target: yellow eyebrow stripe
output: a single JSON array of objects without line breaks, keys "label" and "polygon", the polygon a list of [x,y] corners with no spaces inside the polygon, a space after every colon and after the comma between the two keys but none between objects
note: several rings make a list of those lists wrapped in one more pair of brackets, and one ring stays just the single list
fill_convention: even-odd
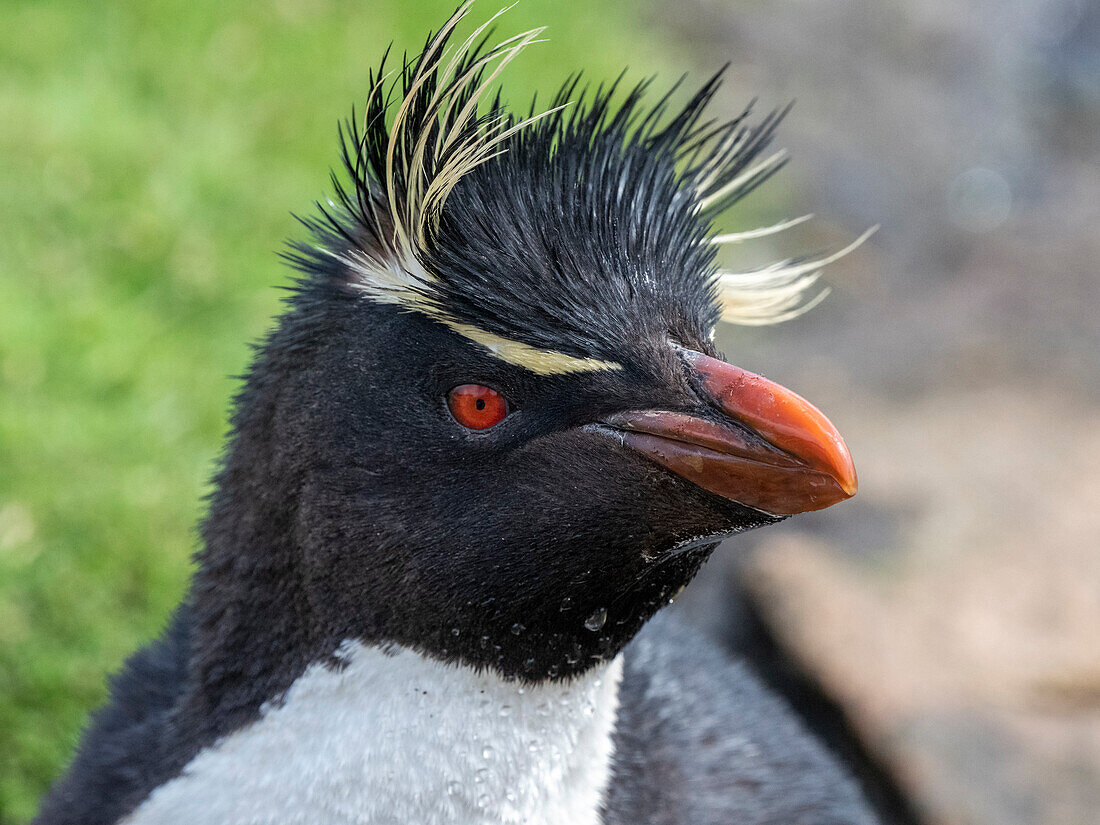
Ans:
[{"label": "yellow eyebrow stripe", "polygon": [[617,370],[622,368],[621,363],[595,358],[574,356],[558,351],[542,349],[489,332],[473,325],[452,320],[442,311],[433,298],[426,296],[420,287],[434,283],[436,279],[414,258],[400,264],[391,263],[383,257],[356,250],[344,253],[322,250],[346,266],[358,277],[352,284],[370,300],[378,303],[393,304],[422,314],[486,349],[491,355],[507,363],[524,368],[538,375],[554,375]]},{"label": "yellow eyebrow stripe", "polygon": [[524,368],[538,375],[556,375],[621,369],[622,365],[617,362],[591,358],[583,358],[552,350],[541,349],[488,332],[472,325],[455,322],[448,319],[436,317],[435,319],[462,336],[488,350],[491,355],[507,363]]}]

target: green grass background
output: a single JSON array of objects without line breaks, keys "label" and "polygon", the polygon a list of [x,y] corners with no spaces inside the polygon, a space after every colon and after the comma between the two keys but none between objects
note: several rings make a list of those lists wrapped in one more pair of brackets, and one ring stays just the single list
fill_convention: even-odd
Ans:
[{"label": "green grass background", "polygon": [[[366,76],[389,41],[415,51],[453,8],[456,0],[399,3],[392,0],[161,0],[143,3],[84,0],[0,0],[0,825],[26,822],[38,798],[69,757],[88,711],[104,699],[105,675],[159,628],[185,587],[206,485],[225,430],[227,403],[254,340],[267,328],[288,273],[274,257],[284,238],[300,232],[289,211],[305,212],[324,191],[336,154],[335,124],[366,96]],[[606,0],[577,3],[524,0],[500,22],[504,35],[546,23],[550,42],[533,46],[506,73],[509,98],[525,105],[534,89],[552,92],[570,70],[584,66],[592,79],[608,79],[628,64],[636,78],[654,72],[671,79],[689,65],[688,57],[647,27],[636,5]],[[480,0],[472,16],[480,20],[498,8],[494,0]]]}]

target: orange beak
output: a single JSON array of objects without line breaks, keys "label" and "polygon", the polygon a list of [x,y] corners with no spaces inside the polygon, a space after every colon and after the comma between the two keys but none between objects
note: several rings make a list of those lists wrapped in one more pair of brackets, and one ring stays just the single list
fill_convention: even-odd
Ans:
[{"label": "orange beak", "polygon": [[835,427],[817,408],[793,392],[765,378],[697,352],[681,350],[697,392],[717,414],[711,417],[664,411],[641,411],[618,414],[602,422],[618,430],[623,443],[664,467],[713,494],[773,515],[788,515],[822,509],[851,497],[857,490],[856,472],[848,449]]}]

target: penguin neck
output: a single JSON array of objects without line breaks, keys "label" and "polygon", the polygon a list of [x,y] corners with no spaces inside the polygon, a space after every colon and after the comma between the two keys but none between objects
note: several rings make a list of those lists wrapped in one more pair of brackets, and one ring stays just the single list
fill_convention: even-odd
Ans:
[{"label": "penguin neck", "polygon": [[263,703],[280,697],[310,664],[330,655],[347,633],[322,625],[308,595],[298,537],[297,516],[301,477],[291,458],[282,455],[273,432],[278,417],[272,390],[252,377],[233,422],[235,430],[202,531],[203,545],[187,602],[190,618],[191,652],[185,708],[186,726],[198,747],[255,719]]},{"label": "penguin neck", "polygon": [[312,619],[312,608],[293,560],[296,552],[291,541],[275,538],[261,544],[260,537],[237,536],[232,550],[217,540],[207,542],[188,597],[191,620],[191,649],[187,703],[188,724],[197,742],[210,741],[254,720],[264,702],[278,698],[310,665],[332,651],[335,643],[324,639],[324,631]]}]

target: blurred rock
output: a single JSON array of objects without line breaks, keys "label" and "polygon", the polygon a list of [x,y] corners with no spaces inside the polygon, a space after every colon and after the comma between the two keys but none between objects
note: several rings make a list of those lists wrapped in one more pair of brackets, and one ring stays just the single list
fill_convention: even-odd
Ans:
[{"label": "blurred rock", "polygon": [[799,100],[779,138],[792,152],[790,214],[817,212],[817,229],[776,239],[774,258],[838,245],[871,223],[883,225],[869,246],[826,273],[836,290],[818,311],[774,330],[721,330],[720,344],[731,359],[793,387],[823,408],[847,437],[860,473],[861,494],[851,503],[732,541],[684,598],[681,609],[712,632],[741,647],[755,615],[762,618],[779,644],[840,707],[859,737],[928,824],[1092,825],[1100,805],[1100,271],[1100,8],[1077,0],[945,0],[740,3],[694,0],[658,9],[659,25],[680,31],[706,72],[731,59],[729,107],[758,94],[766,107]]},{"label": "blurred rock", "polygon": [[[914,0],[905,4],[867,0],[749,4],[692,0],[663,12],[659,24],[681,32],[693,45],[702,73],[731,60],[727,97],[731,110],[757,95],[762,109],[798,101],[779,137],[794,157],[784,174],[798,190],[791,210],[820,214],[822,231],[810,241],[834,246],[872,223],[883,227],[873,240],[880,258],[873,270],[841,264],[829,274],[839,295],[798,325],[801,339],[822,342],[858,384],[898,392],[926,391],[956,376],[1008,381],[1021,370],[1051,372],[1100,396],[1100,279],[1096,266],[1100,248],[1100,11],[1077,0]],[[807,248],[780,236],[782,254]],[[807,349],[796,345],[782,361],[803,357]]]}]

